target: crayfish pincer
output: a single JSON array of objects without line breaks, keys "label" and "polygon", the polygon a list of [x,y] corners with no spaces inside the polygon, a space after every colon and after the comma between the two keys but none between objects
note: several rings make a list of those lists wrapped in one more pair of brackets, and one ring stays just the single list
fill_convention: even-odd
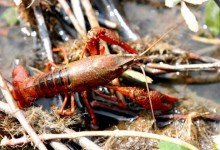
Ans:
[{"label": "crayfish pincer", "polygon": [[12,92],[13,96],[17,103],[20,109],[22,109],[31,105],[33,101],[40,97],[51,96],[62,93],[66,94],[66,93],[70,92],[79,91],[79,92],[96,87],[100,85],[104,85],[108,83],[112,80],[117,77],[126,70],[127,70],[128,66],[132,64],[136,61],[137,55],[128,54],[126,55],[115,55],[111,54],[109,55],[99,55],[91,56],[81,60],[73,62],[65,66],[57,68],[50,72],[41,74],[31,77],[30,78],[28,74],[24,67],[19,65],[14,70],[12,74],[13,80],[13,86],[14,88]]}]

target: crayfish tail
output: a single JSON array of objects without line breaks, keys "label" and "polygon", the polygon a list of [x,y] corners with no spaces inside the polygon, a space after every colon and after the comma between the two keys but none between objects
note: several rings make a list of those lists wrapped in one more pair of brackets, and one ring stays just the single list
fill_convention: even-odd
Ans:
[{"label": "crayfish tail", "polygon": [[31,104],[32,103],[27,100],[28,101],[26,101],[22,93],[21,89],[23,81],[29,76],[26,70],[23,66],[20,65],[16,66],[12,73],[13,80],[12,82],[14,89],[13,87],[12,94],[17,104],[20,109],[23,109],[30,106]]}]

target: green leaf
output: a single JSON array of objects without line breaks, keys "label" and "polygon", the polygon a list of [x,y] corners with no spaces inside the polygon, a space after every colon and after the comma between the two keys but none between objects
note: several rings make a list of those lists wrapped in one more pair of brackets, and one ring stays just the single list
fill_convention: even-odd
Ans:
[{"label": "green leaf", "polygon": [[207,25],[208,26],[211,33],[215,35],[216,35],[220,34],[220,9],[216,3],[215,4],[214,0],[209,0],[207,6],[206,5],[205,17],[205,21]]},{"label": "green leaf", "polygon": [[14,7],[9,7],[11,8],[7,8],[0,17],[2,19],[6,21],[10,26],[14,26],[18,21],[16,14],[16,11]]},{"label": "green leaf", "polygon": [[188,149],[180,145],[177,145],[177,144],[165,141],[160,141],[158,145],[160,150],[188,150]]}]

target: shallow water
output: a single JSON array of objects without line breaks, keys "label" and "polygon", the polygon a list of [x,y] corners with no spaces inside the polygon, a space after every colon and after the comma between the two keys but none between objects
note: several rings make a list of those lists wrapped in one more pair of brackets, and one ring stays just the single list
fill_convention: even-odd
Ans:
[{"label": "shallow water", "polygon": [[[130,22],[138,29],[141,36],[149,35],[153,35],[160,36],[167,32],[171,28],[177,24],[181,22],[178,28],[176,28],[170,33],[166,37],[166,41],[171,42],[176,42],[179,48],[195,52],[196,53],[204,49],[212,47],[214,45],[205,44],[191,40],[191,35],[197,35],[188,29],[180,13],[180,9],[176,7],[171,9],[169,8],[156,8],[149,5],[139,4],[135,2],[126,2],[123,7],[127,17]],[[173,87],[178,91],[185,95],[188,93],[183,93],[187,90],[194,92],[198,95],[205,98],[210,99],[220,104],[220,93],[219,91],[220,83],[213,83],[211,84],[185,85],[179,85]],[[191,9],[196,16],[198,21],[201,28],[204,26],[204,6],[197,9]],[[220,51],[220,47],[216,49],[214,57],[219,58]],[[204,55],[211,55],[212,51],[211,53],[207,53]]]}]

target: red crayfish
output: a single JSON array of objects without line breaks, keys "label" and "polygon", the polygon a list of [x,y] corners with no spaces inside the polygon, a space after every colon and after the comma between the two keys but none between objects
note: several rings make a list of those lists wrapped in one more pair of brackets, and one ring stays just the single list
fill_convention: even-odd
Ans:
[{"label": "red crayfish", "polygon": [[[119,37],[113,32],[104,28],[98,28],[98,27],[91,30],[88,34],[88,40],[84,50],[84,53],[87,49],[93,56],[88,57],[71,63],[65,66],[57,68],[50,72],[30,77],[25,69],[21,66],[17,66],[14,70],[12,75],[13,79],[13,89],[12,93],[20,109],[22,109],[29,106],[38,98],[46,96],[52,96],[57,94],[62,93],[66,95],[69,92],[73,92],[75,91],[82,92],[82,96],[89,111],[92,119],[92,124],[96,127],[96,121],[95,116],[88,101],[87,96],[86,90],[94,88],[100,85],[105,85],[115,78],[119,76],[128,69],[128,66],[134,64],[138,59],[138,55],[135,55],[138,52],[132,48],[127,44],[119,39]],[[154,109],[167,110],[171,108],[171,106],[167,106],[163,104],[164,102],[171,103],[176,101],[177,99],[165,95],[155,91],[151,91],[150,93],[144,92],[143,90],[131,88],[121,87],[109,87],[118,91],[136,101],[140,104],[147,109],[150,109],[149,105],[148,94],[151,97]],[[121,47],[125,50],[131,53],[135,53],[135,54],[113,55],[114,54],[104,55],[94,55],[96,54],[100,54],[99,41],[101,39],[109,43],[117,45]],[[66,104],[67,98],[65,98],[61,108],[58,112],[62,115],[70,115],[74,113],[74,100],[75,99],[71,98],[71,107],[70,111],[64,110]]]}]

